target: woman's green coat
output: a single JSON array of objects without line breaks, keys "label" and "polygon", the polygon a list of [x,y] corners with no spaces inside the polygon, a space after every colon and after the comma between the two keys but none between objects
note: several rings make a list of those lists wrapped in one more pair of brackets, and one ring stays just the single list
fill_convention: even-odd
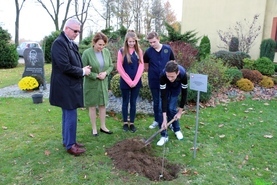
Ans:
[{"label": "woman's green coat", "polygon": [[[90,47],[83,52],[82,59],[83,66],[87,66],[87,65],[91,66],[91,71],[90,75],[84,77],[84,89],[83,87],[84,94],[84,103],[85,107],[88,107],[100,105],[107,105],[109,96],[108,95],[108,76],[112,71],[114,67],[109,50],[106,48],[103,49],[102,52],[104,60],[104,66],[102,71],[100,71],[100,65],[96,57],[93,47]],[[101,80],[95,77],[101,72],[103,72],[106,71],[107,75],[105,79]]]}]

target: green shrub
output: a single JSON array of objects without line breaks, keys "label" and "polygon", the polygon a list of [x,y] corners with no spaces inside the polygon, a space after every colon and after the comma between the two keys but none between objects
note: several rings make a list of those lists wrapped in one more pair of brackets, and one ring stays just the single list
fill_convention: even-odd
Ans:
[{"label": "green shrub", "polygon": [[239,49],[239,39],[236,37],[232,37],[229,44],[229,51],[232,52],[237,52]]},{"label": "green shrub", "polygon": [[43,42],[42,48],[44,52],[45,62],[46,63],[52,63],[51,58],[51,50],[52,44],[56,38],[60,35],[61,31],[54,31],[56,32],[52,32],[49,36],[44,37]]},{"label": "green shrub", "polygon": [[11,39],[11,37],[10,32],[9,34],[7,30],[2,29],[1,25],[0,28],[0,68],[13,68],[17,66],[19,57],[16,50],[16,46],[15,45],[10,43]]},{"label": "green shrub", "polygon": [[121,97],[120,82],[120,74],[118,73],[114,75],[111,80],[110,85],[111,90],[114,96],[119,97]]},{"label": "green shrub", "polygon": [[254,65],[253,67],[255,60],[254,59],[246,58],[244,58],[243,61],[243,69],[252,69],[253,71],[254,67]]},{"label": "green shrub", "polygon": [[13,68],[17,66],[18,65],[18,61],[19,57],[16,50],[16,46],[15,45],[8,42],[7,44],[5,41],[0,41],[0,68]]},{"label": "green shrub", "polygon": [[265,39],[261,42],[260,49],[260,58],[265,57],[269,58],[272,61],[274,61],[275,52],[276,46],[276,44],[274,40],[270,38],[271,39]]},{"label": "green shrub", "polygon": [[199,47],[199,51],[198,56],[199,54],[199,59],[202,60],[206,58],[206,57],[210,55],[211,49],[210,41],[208,37],[209,36],[203,36],[203,38],[201,40]]},{"label": "green shrub", "polygon": [[152,101],[152,97],[148,82],[148,73],[146,72],[145,71],[142,75],[142,88],[140,90],[139,94],[142,99],[148,99],[146,100]]},{"label": "green shrub", "polygon": [[263,75],[257,70],[243,69],[241,70],[243,77],[244,78],[245,78],[249,80],[254,83],[258,83],[263,79]]},{"label": "green shrub", "polygon": [[258,58],[254,63],[254,69],[258,70],[259,71],[264,75],[268,75],[269,76],[273,75],[275,71],[275,67],[273,62],[268,58],[266,57],[261,57],[263,58]]},{"label": "green shrub", "polygon": [[254,89],[254,85],[250,80],[243,78],[239,80],[238,79],[237,84],[238,88],[244,91],[252,91]]},{"label": "green shrub", "polygon": [[226,65],[234,67],[238,67],[236,68],[241,69],[243,68],[243,59],[246,58],[251,58],[249,57],[251,56],[246,53],[239,51],[235,52],[231,52],[222,50],[219,51],[214,53],[214,55],[218,58],[222,59]]},{"label": "green shrub", "polygon": [[[148,73],[146,72],[145,71],[142,75],[142,87],[140,89],[139,95],[142,99],[146,99],[150,101],[152,100],[152,97],[150,89],[148,83]],[[111,90],[114,96],[119,97],[121,97],[120,80],[120,74],[118,73],[112,77],[110,84]]]},{"label": "green shrub", "polygon": [[274,81],[272,80],[273,79],[267,76],[263,76],[263,78],[260,83],[261,86],[267,88],[272,88],[274,85]]},{"label": "green shrub", "polygon": [[228,68],[225,72],[226,77],[228,78],[231,84],[236,84],[237,81],[243,77],[242,73],[239,69],[235,67],[230,67],[232,68]]},{"label": "green shrub", "polygon": [[187,31],[185,33],[181,34],[180,31],[176,31],[171,25],[166,22],[165,21],[165,26],[167,31],[167,35],[161,35],[160,39],[161,41],[161,43],[172,42],[176,41],[180,41],[191,44],[191,45],[195,46],[199,39],[200,38],[196,36],[197,34],[198,33],[193,30]]},{"label": "green shrub", "polygon": [[[200,92],[200,96],[199,101],[203,103],[204,103],[210,100],[210,99],[212,95],[212,87],[208,82],[207,87],[207,92]],[[198,95],[197,91],[193,90],[192,91],[189,87],[188,90],[188,92],[187,101],[193,103],[197,102],[197,93]]]},{"label": "green shrub", "polygon": [[210,56],[200,62],[195,62],[193,66],[191,67],[190,72],[193,73],[197,73],[201,74],[208,75],[208,82],[211,86],[213,90],[216,90],[221,88],[222,87],[228,87],[230,84],[230,79],[225,75],[225,71],[229,68],[228,67],[224,65],[223,61],[221,59]]}]

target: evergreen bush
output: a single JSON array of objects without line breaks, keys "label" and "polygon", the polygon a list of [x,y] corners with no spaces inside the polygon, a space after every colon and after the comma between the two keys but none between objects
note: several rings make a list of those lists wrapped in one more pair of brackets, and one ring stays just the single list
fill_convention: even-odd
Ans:
[{"label": "evergreen bush", "polygon": [[236,37],[232,37],[229,44],[229,50],[230,52],[234,52],[239,51],[239,39]]},{"label": "evergreen bush", "polygon": [[148,80],[148,72],[144,72],[141,79],[142,79],[142,86],[140,90],[139,94],[142,99],[146,99],[150,101],[152,101],[152,95],[149,87]]},{"label": "evergreen bush", "polygon": [[246,53],[239,51],[235,52],[231,52],[223,50],[218,51],[213,54],[218,58],[222,59],[226,65],[233,67],[237,67],[238,69],[242,69],[243,67],[243,59],[248,58],[250,58],[250,55]]},{"label": "evergreen bush", "polygon": [[110,87],[112,92],[114,96],[119,97],[121,97],[120,82],[120,74],[118,73],[116,74],[112,77],[112,78],[110,82]]},{"label": "evergreen bush", "polygon": [[210,55],[211,49],[210,41],[208,37],[209,36],[203,36],[203,38],[201,40],[199,47],[199,53],[198,51],[199,59],[202,60],[206,58],[206,57]]},{"label": "evergreen bush", "polygon": [[252,69],[253,71],[254,67],[254,65],[253,67],[255,60],[254,59],[246,58],[244,58],[243,61],[243,69]]},{"label": "evergreen bush", "polygon": [[267,76],[263,76],[263,78],[259,84],[263,87],[268,88],[272,88],[274,85],[274,81],[272,80],[273,79]]},{"label": "evergreen bush", "polygon": [[11,43],[3,41],[0,41],[0,68],[13,68],[17,66],[18,64],[18,60],[19,58],[18,53],[17,53],[15,44],[11,44]]},{"label": "evergreen bush", "polygon": [[272,61],[274,61],[275,52],[276,46],[276,44],[274,40],[270,38],[271,39],[265,39],[261,42],[260,49],[260,58],[265,57],[269,58]]},{"label": "evergreen bush", "polygon": [[[148,74],[147,72],[143,72],[141,80],[142,80],[142,87],[140,89],[139,95],[142,99],[146,99],[150,101],[152,100],[152,97],[150,89],[148,83]],[[121,97],[120,80],[120,74],[118,73],[112,77],[110,84],[111,90],[114,96],[119,97]]]},{"label": "evergreen bush", "polygon": [[237,81],[243,77],[242,73],[239,69],[235,67],[230,67],[232,68],[228,68],[225,72],[226,77],[228,78],[231,84],[236,84]]},{"label": "evergreen bush", "polygon": [[45,63],[52,63],[51,54],[51,50],[52,44],[56,38],[60,35],[61,31],[54,31],[56,32],[52,32],[49,36],[45,36],[43,40],[43,44],[42,47],[44,54],[45,59]]},{"label": "evergreen bush", "polygon": [[275,68],[274,71],[277,72],[277,64],[275,62],[274,64]]},{"label": "evergreen bush", "polygon": [[262,80],[263,76],[258,70],[243,69],[241,70],[243,77],[244,78],[245,78],[249,80],[254,83],[258,83]]},{"label": "evergreen bush", "polygon": [[261,57],[263,58],[258,58],[254,63],[254,69],[255,69],[261,72],[261,74],[265,75],[270,76],[274,74],[275,68],[274,64],[270,59],[266,57]]},{"label": "evergreen bush", "polygon": [[237,84],[238,88],[244,91],[248,91],[246,92],[251,91],[254,89],[254,85],[250,80],[243,78],[239,80],[238,79]]},{"label": "evergreen bush", "polygon": [[13,68],[17,66],[19,57],[16,50],[16,46],[15,44],[11,44],[11,37],[10,32],[9,34],[7,30],[2,29],[1,25],[0,28],[0,68]]}]

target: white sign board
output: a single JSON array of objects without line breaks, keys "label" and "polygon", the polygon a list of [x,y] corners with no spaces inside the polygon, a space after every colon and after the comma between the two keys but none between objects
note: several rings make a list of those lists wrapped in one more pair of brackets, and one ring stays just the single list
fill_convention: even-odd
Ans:
[{"label": "white sign board", "polygon": [[207,85],[208,77],[207,75],[197,74],[190,73],[190,89],[197,91],[206,92],[207,92]]}]

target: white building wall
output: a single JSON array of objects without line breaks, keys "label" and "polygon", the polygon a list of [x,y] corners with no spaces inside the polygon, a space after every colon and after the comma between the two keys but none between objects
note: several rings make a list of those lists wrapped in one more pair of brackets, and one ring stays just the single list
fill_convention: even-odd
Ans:
[{"label": "white building wall", "polygon": [[220,40],[217,30],[227,31],[235,26],[237,22],[245,23],[244,19],[251,23],[255,14],[260,14],[256,25],[261,25],[261,32],[255,41],[249,53],[251,58],[255,59],[259,57],[259,47],[265,33],[263,33],[264,27],[265,13],[267,6],[267,0],[196,0],[183,0],[182,23],[182,33],[190,30],[194,30],[199,33],[197,35],[200,37],[207,35],[211,42],[211,52],[215,52],[222,49],[217,47],[225,44]]}]

